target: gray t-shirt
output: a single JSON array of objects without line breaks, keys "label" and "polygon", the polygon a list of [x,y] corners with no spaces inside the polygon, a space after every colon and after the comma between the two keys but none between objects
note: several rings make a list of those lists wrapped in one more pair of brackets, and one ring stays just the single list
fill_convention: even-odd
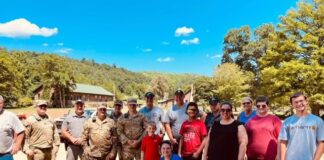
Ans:
[{"label": "gray t-shirt", "polygon": [[158,107],[153,107],[151,111],[147,106],[144,107],[139,110],[139,114],[140,113],[145,116],[148,120],[148,121],[152,121],[155,122],[157,129],[155,133],[156,134],[160,134],[162,129],[162,119],[164,115],[164,113],[162,109]]},{"label": "gray t-shirt", "polygon": [[83,130],[83,126],[85,122],[89,117],[84,113],[83,115],[79,116],[77,114],[73,113],[73,114],[68,115],[64,120],[62,124],[62,129],[65,129],[70,132],[72,136],[76,138],[80,138]]},{"label": "gray t-shirt", "polygon": [[307,160],[313,159],[317,146],[317,141],[324,141],[324,124],[322,119],[312,114],[308,114],[308,115],[303,117],[299,117],[295,115],[291,116],[285,120],[282,126],[279,136],[279,140],[284,140],[288,141],[287,150],[285,159],[288,160],[304,159]]},{"label": "gray t-shirt", "polygon": [[25,128],[22,123],[18,118],[16,115],[11,112],[4,110],[2,114],[0,114],[0,153],[4,153],[11,152],[13,145],[14,141],[13,136],[14,138],[14,133],[18,133],[17,134],[22,132],[26,129]]},{"label": "gray t-shirt", "polygon": [[[188,119],[188,115],[186,113],[187,103],[186,103],[182,106],[184,107],[179,108],[176,104],[170,107],[165,114],[163,119],[162,120],[163,123],[169,123],[171,127],[173,137],[176,138],[180,138],[181,136],[179,133],[181,126],[184,121]],[[199,115],[197,116],[202,116],[203,113],[205,113],[201,110],[199,110]]]}]

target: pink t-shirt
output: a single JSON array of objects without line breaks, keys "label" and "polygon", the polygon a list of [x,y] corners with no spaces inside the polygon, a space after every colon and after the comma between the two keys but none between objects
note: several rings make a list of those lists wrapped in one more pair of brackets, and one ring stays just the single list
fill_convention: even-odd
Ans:
[{"label": "pink t-shirt", "polygon": [[279,136],[280,130],[282,123],[280,119],[276,116],[272,115],[268,115],[264,117],[261,117],[257,115],[256,116],[249,120],[247,124],[246,123],[246,128],[248,135],[248,140],[249,140],[247,148],[247,154],[248,158],[254,159],[258,159],[275,160],[275,158],[277,154],[278,136]]},{"label": "pink t-shirt", "polygon": [[180,134],[183,138],[183,145],[181,153],[181,155],[186,156],[188,156],[192,154],[197,151],[201,144],[204,137],[207,136],[207,130],[205,124],[200,120],[196,120],[189,122],[191,121],[186,120],[182,125],[180,130]]}]

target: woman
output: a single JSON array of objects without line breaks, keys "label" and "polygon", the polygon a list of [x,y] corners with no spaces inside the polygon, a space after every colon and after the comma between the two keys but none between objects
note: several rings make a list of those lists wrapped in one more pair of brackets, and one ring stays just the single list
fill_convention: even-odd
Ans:
[{"label": "woman", "polygon": [[280,119],[277,116],[268,114],[269,106],[269,100],[266,96],[261,96],[256,99],[257,115],[248,121],[246,128],[248,135],[249,142],[247,148],[247,155],[249,160],[275,160],[277,155],[278,143],[278,138],[280,130],[282,123]]},{"label": "woman", "polygon": [[173,149],[170,141],[166,140],[167,141],[163,141],[160,146],[161,152],[161,156],[162,154],[161,160],[182,160],[182,158],[181,158],[177,155],[176,154],[172,154],[172,149]]},{"label": "woman", "polygon": [[206,160],[243,160],[245,155],[247,142],[248,142],[247,134],[245,129],[243,123],[233,119],[232,115],[232,111],[233,105],[229,102],[223,102],[221,105],[221,117],[222,117],[221,121],[215,122],[209,132],[206,145],[205,147],[203,159]]}]

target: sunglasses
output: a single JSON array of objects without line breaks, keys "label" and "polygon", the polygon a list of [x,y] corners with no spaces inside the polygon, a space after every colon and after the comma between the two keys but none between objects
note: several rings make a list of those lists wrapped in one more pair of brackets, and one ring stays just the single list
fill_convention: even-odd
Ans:
[{"label": "sunglasses", "polygon": [[221,112],[231,112],[233,110],[229,109],[221,109]]},{"label": "sunglasses", "polygon": [[128,106],[131,106],[134,107],[138,105],[134,104],[128,104]]},{"label": "sunglasses", "polygon": [[262,105],[256,105],[257,108],[262,108],[260,107],[264,108],[268,106],[264,104]]},{"label": "sunglasses", "polygon": [[244,102],[241,104],[246,105],[248,105],[252,103],[250,102]]},{"label": "sunglasses", "polygon": [[104,108],[100,108],[99,111],[106,111],[108,109]]},{"label": "sunglasses", "polygon": [[117,104],[113,105],[115,106],[120,107],[123,105]]},{"label": "sunglasses", "polygon": [[198,111],[195,109],[188,109],[188,111],[194,112]]}]

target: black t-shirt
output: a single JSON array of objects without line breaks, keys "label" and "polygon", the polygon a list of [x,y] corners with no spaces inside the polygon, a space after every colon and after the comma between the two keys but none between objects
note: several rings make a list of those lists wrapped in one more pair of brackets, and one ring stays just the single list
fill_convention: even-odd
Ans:
[{"label": "black t-shirt", "polygon": [[244,124],[236,120],[235,120],[230,124],[224,125],[220,124],[220,121],[215,121],[211,129],[209,141],[208,154],[208,160],[216,160],[214,159],[221,160],[237,160],[238,156],[239,149],[238,134],[238,127],[239,125],[243,125]]}]

